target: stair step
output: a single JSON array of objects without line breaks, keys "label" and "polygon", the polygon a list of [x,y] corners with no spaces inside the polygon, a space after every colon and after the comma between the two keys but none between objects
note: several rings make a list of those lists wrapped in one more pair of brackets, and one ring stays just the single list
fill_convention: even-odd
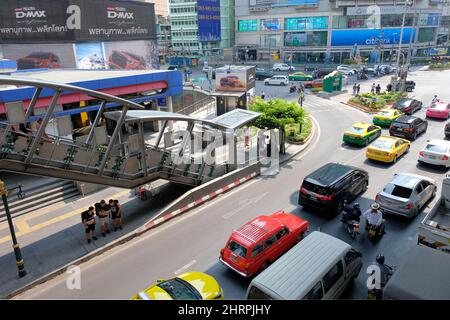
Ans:
[{"label": "stair step", "polygon": [[[27,199],[28,198],[29,199],[34,196],[39,195],[39,196],[44,192],[51,189],[57,189],[55,188],[71,185],[73,185],[73,182],[64,180],[58,180],[49,182],[43,184],[38,187],[35,187],[28,189],[22,187],[22,190],[25,194]],[[16,193],[19,190],[15,189],[17,190],[13,191],[13,195],[8,199],[8,203],[11,207],[17,202],[22,202],[22,199],[17,198]]]},{"label": "stair step", "polygon": [[[65,194],[65,195],[54,198],[50,200],[46,200],[45,202],[38,204],[36,206],[19,211],[11,213],[12,218],[15,218],[26,214],[49,206],[58,203],[62,201],[66,201],[70,199],[73,199],[81,196],[77,189],[76,191],[69,193]],[[5,214],[1,213],[0,216],[0,222],[2,222],[6,220]]]},{"label": "stair step", "polygon": [[[48,191],[45,196],[40,197],[36,197],[32,199],[25,198],[21,203],[17,203],[12,207],[10,207],[10,212],[13,213],[26,210],[29,208],[32,210],[37,206],[42,203],[46,203],[51,200],[58,197],[63,197],[67,194],[74,192],[80,192],[76,188],[70,187],[62,189],[57,189]],[[0,210],[0,216],[5,213],[3,206]]]}]

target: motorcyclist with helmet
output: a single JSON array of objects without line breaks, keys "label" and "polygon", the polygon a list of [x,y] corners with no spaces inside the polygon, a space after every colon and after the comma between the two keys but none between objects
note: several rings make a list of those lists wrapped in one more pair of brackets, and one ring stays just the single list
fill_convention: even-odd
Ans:
[{"label": "motorcyclist with helmet", "polygon": [[344,209],[343,213],[342,222],[355,221],[360,221],[361,213],[360,206],[357,202],[352,205],[350,205],[345,202],[344,205]]},{"label": "motorcyclist with helmet", "polygon": [[369,298],[382,299],[382,292],[388,281],[393,274],[394,269],[391,267],[385,264],[385,258],[382,254],[378,254],[376,258],[376,262],[373,263],[373,265],[378,267],[380,271],[379,276],[380,276],[379,281],[380,281],[379,286],[378,288],[374,288],[369,290]]}]

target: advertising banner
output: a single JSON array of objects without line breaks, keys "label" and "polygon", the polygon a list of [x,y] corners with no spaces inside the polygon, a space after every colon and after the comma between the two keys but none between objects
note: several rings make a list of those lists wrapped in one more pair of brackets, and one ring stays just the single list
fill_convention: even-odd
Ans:
[{"label": "advertising banner", "polygon": [[261,30],[267,31],[274,30],[281,30],[281,19],[277,18],[272,18],[274,19],[261,19]]},{"label": "advertising banner", "polygon": [[104,42],[105,59],[109,69],[124,70],[138,70],[159,69],[158,52],[157,44],[155,40],[143,40],[139,41],[113,42]]},{"label": "advertising banner", "polygon": [[101,0],[2,0],[0,8],[0,43],[9,43],[60,42],[118,40],[149,39],[156,39],[154,4],[137,2]]},{"label": "advertising banner", "polygon": [[198,27],[199,39],[201,42],[212,41],[221,41],[221,32],[220,9],[220,0],[197,0],[198,20]]},{"label": "advertising banner", "polygon": [[5,58],[17,61],[17,66],[18,70],[30,69],[53,68],[76,68],[73,44],[65,44],[5,44],[1,46],[1,50]]},{"label": "advertising banner", "polygon": [[77,43],[75,46],[76,57],[77,67],[79,69],[106,69],[106,65],[104,55],[102,43]]},{"label": "advertising banner", "polygon": [[327,22],[328,18],[326,17],[301,17],[299,18],[287,18],[285,19],[286,23],[286,30],[304,30],[323,29],[327,29]]},{"label": "advertising banner", "polygon": [[245,92],[255,87],[255,67],[239,66],[232,66],[230,67],[216,68],[216,78],[215,83],[216,91],[226,91]]},{"label": "advertising banner", "polygon": [[[401,28],[395,28],[391,29],[376,29],[354,30],[332,30],[331,46],[348,46],[359,45],[363,46],[370,45],[372,46],[377,45],[386,45],[399,44]],[[408,27],[404,29],[402,43],[406,44],[409,43],[412,31],[414,40],[415,35],[415,29]]]},{"label": "advertising banner", "polygon": [[320,0],[249,0],[250,11],[251,10],[256,10],[259,8],[282,7],[291,6],[316,6],[318,5]]}]

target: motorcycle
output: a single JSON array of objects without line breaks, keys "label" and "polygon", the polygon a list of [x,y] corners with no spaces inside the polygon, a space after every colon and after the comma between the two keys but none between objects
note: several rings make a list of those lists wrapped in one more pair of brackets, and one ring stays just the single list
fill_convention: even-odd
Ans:
[{"label": "motorcycle", "polygon": [[369,79],[367,75],[365,74],[367,73],[361,72],[357,74],[357,79],[360,80],[367,80]]},{"label": "motorcycle", "polygon": [[352,214],[354,210],[354,206],[349,206],[345,201],[344,204],[342,214],[342,221],[347,231],[350,235],[352,239],[356,239],[357,235],[360,234],[360,227],[359,218],[358,220],[354,219],[349,219],[348,216]]},{"label": "motorcycle", "polygon": [[[378,288],[368,289],[368,300],[382,300],[383,293],[384,287],[380,288]],[[384,264],[391,272],[388,276],[387,281],[391,278],[392,275],[395,271],[396,267],[394,266],[391,267],[391,266]]]},{"label": "motorcycle", "polygon": [[[377,230],[376,226],[372,225],[370,225],[366,228],[367,230],[368,236],[370,240],[376,240],[380,238],[384,233],[384,224],[379,228]],[[366,224],[367,226],[367,222],[366,220]]]},{"label": "motorcycle", "polygon": [[289,90],[289,93],[295,93],[297,90],[296,86],[291,86]]}]

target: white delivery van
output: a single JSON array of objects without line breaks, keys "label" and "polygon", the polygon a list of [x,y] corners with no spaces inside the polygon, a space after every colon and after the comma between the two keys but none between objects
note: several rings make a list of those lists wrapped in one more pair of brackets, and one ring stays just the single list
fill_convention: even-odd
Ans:
[{"label": "white delivery van", "polygon": [[312,299],[337,299],[358,275],[362,266],[361,253],[354,249],[348,244],[326,233],[314,231],[252,280],[247,291],[246,299],[282,299],[289,300]]}]

